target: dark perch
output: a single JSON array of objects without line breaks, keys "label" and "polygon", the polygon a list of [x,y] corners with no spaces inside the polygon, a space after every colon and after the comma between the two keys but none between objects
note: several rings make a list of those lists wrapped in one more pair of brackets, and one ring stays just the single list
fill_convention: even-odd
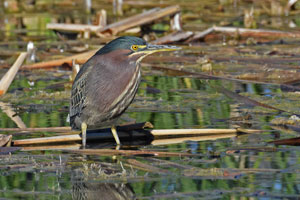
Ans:
[{"label": "dark perch", "polygon": [[70,104],[70,122],[72,129],[82,129],[82,143],[84,147],[86,143],[86,132],[87,128],[94,129],[102,127],[111,126],[111,130],[117,144],[119,147],[120,141],[115,126],[117,120],[132,102],[139,86],[141,75],[139,64],[144,57],[153,53],[161,51],[172,51],[180,49],[174,46],[156,45],[152,45],[140,38],[127,36],[123,36],[116,39],[110,42],[97,52],[82,66],[75,79],[72,88]]}]

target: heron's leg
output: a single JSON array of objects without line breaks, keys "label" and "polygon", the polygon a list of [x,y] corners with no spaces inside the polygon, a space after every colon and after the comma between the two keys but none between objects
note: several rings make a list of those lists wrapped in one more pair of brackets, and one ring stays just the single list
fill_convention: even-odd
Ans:
[{"label": "heron's leg", "polygon": [[82,146],[85,147],[86,145],[86,137],[87,125],[84,121],[81,125],[82,133]]},{"label": "heron's leg", "polygon": [[121,144],[117,133],[116,127],[113,125],[111,128],[112,133],[116,142],[117,146],[121,146],[119,145]]}]

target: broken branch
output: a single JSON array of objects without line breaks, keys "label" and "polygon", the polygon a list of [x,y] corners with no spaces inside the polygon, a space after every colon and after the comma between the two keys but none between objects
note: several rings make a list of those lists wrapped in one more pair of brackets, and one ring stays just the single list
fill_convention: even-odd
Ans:
[{"label": "broken branch", "polygon": [[1,95],[5,94],[13,80],[19,69],[23,63],[26,57],[27,57],[27,53],[26,52],[22,52],[19,56],[18,58],[13,65],[2,78],[0,82],[0,95]]},{"label": "broken branch", "polygon": [[163,9],[157,8],[152,9],[143,13],[130,17],[115,23],[109,25],[98,30],[98,33],[109,33],[113,35],[115,35],[118,33],[134,27],[149,23],[151,22],[167,16],[176,14],[176,13],[180,12],[180,7],[178,6],[170,6]]}]

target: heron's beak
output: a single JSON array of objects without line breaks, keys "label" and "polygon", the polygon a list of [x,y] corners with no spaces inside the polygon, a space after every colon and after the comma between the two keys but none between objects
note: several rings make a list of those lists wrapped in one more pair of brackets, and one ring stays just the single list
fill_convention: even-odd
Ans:
[{"label": "heron's beak", "polygon": [[173,51],[180,50],[181,48],[176,46],[160,45],[155,45],[149,44],[145,46],[146,47],[140,49],[140,51],[146,54],[150,54],[163,51]]},{"label": "heron's beak", "polygon": [[149,44],[147,45],[139,45],[138,47],[138,51],[135,52],[130,55],[130,56],[135,57],[133,56],[138,56],[137,60],[135,61],[138,63],[144,58],[149,55],[157,52],[168,51],[174,51],[182,49],[180,47],[164,45],[153,45]]}]

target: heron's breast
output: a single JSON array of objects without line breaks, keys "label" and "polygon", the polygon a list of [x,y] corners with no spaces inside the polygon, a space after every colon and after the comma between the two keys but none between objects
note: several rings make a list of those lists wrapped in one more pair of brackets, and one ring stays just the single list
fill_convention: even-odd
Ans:
[{"label": "heron's breast", "polygon": [[131,93],[136,92],[135,88],[136,88],[139,82],[141,75],[139,66],[133,68],[124,70],[120,69],[117,70],[112,68],[105,69],[95,71],[95,73],[91,75],[91,79],[90,84],[92,85],[88,88],[97,88],[93,90],[89,90],[90,96],[91,97],[89,101],[90,106],[94,107],[99,112],[111,112],[114,108],[120,104],[120,102],[127,103],[124,99],[129,98]]}]

